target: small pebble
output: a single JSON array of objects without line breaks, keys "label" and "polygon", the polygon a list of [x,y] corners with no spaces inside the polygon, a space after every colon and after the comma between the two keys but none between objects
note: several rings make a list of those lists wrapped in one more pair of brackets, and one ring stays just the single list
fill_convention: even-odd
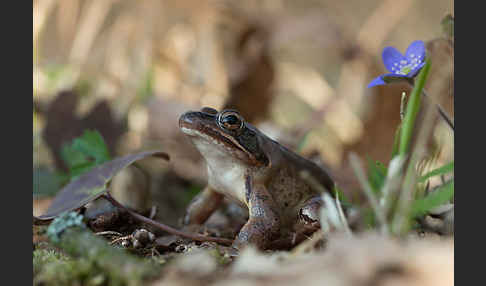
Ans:
[{"label": "small pebble", "polygon": [[130,246],[130,241],[126,240],[123,240],[121,243],[122,246],[126,248]]}]

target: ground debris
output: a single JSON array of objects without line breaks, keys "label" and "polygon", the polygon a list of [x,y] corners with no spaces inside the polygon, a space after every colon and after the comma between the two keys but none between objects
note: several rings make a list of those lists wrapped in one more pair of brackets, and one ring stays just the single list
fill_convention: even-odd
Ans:
[{"label": "ground debris", "polygon": [[[104,239],[94,234],[81,223],[82,216],[72,212],[61,216],[53,221],[47,231],[50,243],[57,248],[52,250],[46,249],[34,249],[34,285],[139,285],[144,281],[158,276],[160,270],[157,264],[133,255],[117,247],[113,247]],[[62,256],[58,254],[57,250],[62,251]]]},{"label": "ground debris", "polygon": [[454,279],[454,251],[453,240],[441,240],[411,239],[403,243],[374,234],[367,234],[359,237],[351,237],[336,235],[330,237],[325,249],[309,253],[293,254],[286,252],[279,252],[263,253],[249,247],[242,251],[236,259],[227,267],[222,269],[215,266],[215,260],[206,252],[197,252],[175,260],[163,277],[152,285],[297,285],[453,285]]}]

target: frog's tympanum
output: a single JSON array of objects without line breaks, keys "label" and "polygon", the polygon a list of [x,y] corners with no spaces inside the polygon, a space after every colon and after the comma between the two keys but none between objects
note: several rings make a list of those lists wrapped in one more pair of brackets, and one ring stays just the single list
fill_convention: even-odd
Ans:
[{"label": "frog's tympanum", "polygon": [[224,196],[234,200],[249,210],[249,219],[240,231],[233,245],[236,249],[250,243],[262,249],[267,248],[272,241],[291,235],[300,229],[317,229],[319,225],[319,209],[322,205],[321,194],[299,175],[304,170],[328,190],[332,190],[334,184],[327,172],[313,162],[298,155],[266,136],[253,126],[245,121],[236,110],[224,110],[220,112],[211,108],[206,107],[199,111],[190,111],[182,115],[179,120],[180,129],[190,138],[207,162],[208,186],[191,202],[184,220],[184,224],[203,224],[221,203]]}]

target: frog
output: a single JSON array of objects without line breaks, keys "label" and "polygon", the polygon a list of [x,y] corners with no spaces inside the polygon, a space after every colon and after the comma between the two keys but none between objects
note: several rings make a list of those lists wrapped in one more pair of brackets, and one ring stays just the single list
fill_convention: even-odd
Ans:
[{"label": "frog", "polygon": [[[335,183],[327,168],[316,164],[270,138],[244,119],[238,111],[233,109],[226,109],[219,111],[210,107],[204,107],[198,111],[188,111],[179,116],[179,128],[194,145],[205,160],[207,171],[207,186],[190,202],[183,220],[184,225],[202,225],[221,205],[225,197],[248,210],[248,220],[241,228],[233,242],[232,247],[239,250],[249,245],[253,245],[260,249],[268,249],[274,241],[294,235],[298,232],[311,233],[320,228],[319,217],[321,207],[323,207],[322,192],[332,192]],[[323,188],[317,188],[301,175],[305,173],[311,175]]]}]

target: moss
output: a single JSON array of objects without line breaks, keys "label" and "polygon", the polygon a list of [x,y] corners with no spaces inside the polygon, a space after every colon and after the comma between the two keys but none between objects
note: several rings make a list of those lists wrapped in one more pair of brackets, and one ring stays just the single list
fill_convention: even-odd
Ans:
[{"label": "moss", "polygon": [[[77,282],[81,282],[82,285],[100,285],[98,283],[113,285],[140,285],[144,281],[158,275],[160,267],[151,261],[130,254],[125,250],[111,246],[103,239],[96,236],[87,229],[77,227],[73,227],[64,231],[59,242],[55,244],[72,257],[73,264],[67,266],[66,272]],[[71,267],[76,272],[70,271]]]},{"label": "moss", "polygon": [[160,271],[160,265],[150,261],[130,254],[124,250],[109,245],[106,240],[95,235],[87,228],[81,226],[78,217],[72,216],[62,216],[55,224],[50,226],[49,236],[50,242],[56,247],[62,249],[62,253],[56,250],[41,249],[35,250],[33,254],[34,276],[34,285],[142,285],[149,279],[158,275]]},{"label": "moss", "polygon": [[215,260],[219,265],[224,266],[228,265],[232,260],[228,256],[224,255],[222,255],[219,249],[213,249],[209,251],[209,253]]},{"label": "moss", "polygon": [[44,266],[48,264],[57,263],[62,263],[68,260],[68,258],[62,254],[54,250],[44,249],[38,249],[33,252],[33,270],[34,276],[41,272],[42,272]]},{"label": "moss", "polygon": [[98,281],[100,279],[94,280],[93,278],[97,277],[101,274],[100,270],[96,268],[94,264],[84,259],[75,260],[55,250],[45,249],[38,249],[33,252],[33,263],[34,285],[101,285],[93,282]]},{"label": "moss", "polygon": [[63,234],[61,242],[59,246],[68,253],[76,257],[80,257],[92,262],[103,270],[110,282],[110,285],[137,285],[145,278],[153,276],[157,271],[155,264],[141,258],[131,255],[124,250],[110,246],[102,239],[95,236],[90,232],[82,229],[74,228],[68,230]]},{"label": "moss", "polygon": [[53,221],[49,226],[47,230],[47,234],[50,240],[56,243],[60,240],[59,236],[67,229],[74,226],[81,227],[87,227],[82,223],[83,217],[75,212],[67,212],[62,214],[57,218],[53,220]]}]

